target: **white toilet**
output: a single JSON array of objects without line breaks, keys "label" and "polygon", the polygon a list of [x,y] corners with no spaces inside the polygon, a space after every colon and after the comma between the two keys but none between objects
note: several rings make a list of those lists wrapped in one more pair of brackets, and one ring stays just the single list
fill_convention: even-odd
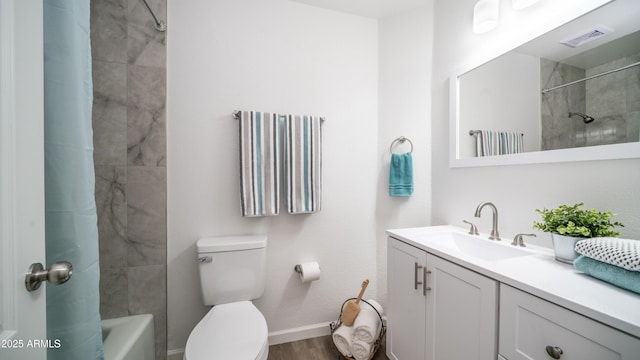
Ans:
[{"label": "white toilet", "polygon": [[268,355],[268,331],[266,322],[264,317],[251,301],[262,296],[265,280],[267,238],[263,235],[249,235],[243,236],[213,237],[200,239],[197,243],[197,249],[202,296],[205,305],[214,305],[192,331],[187,341],[183,360],[225,360],[229,359],[246,360],[266,360]]}]

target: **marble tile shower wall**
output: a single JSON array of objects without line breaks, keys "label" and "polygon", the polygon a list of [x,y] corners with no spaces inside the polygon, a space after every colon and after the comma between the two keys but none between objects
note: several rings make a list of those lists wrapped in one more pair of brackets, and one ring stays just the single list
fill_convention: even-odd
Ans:
[{"label": "marble tile shower wall", "polygon": [[[640,67],[636,66],[631,68],[587,81],[586,94],[587,104],[586,113],[601,121],[596,121],[589,125],[595,125],[589,130],[587,138],[588,145],[631,142],[640,141]],[[615,60],[593,68],[587,69],[586,76],[590,76],[626,66],[640,61],[640,53]]]},{"label": "marble tile shower wall", "polygon": [[[542,96],[542,149],[545,150],[640,141],[640,67],[634,67],[626,70],[599,77],[580,83],[552,91]],[[625,66],[639,61],[640,54],[624,57],[587,70],[541,58],[541,83],[543,87],[551,87]],[[587,125],[577,116],[570,119],[567,116],[569,111],[586,113],[597,120]]]},{"label": "marble tile shower wall", "polygon": [[[94,93],[93,119],[94,137],[94,159],[96,175],[96,201],[98,209],[101,279],[100,289],[102,318],[105,319],[150,312],[155,316],[156,359],[166,359],[166,130],[165,122],[166,84],[166,34],[155,30],[152,18],[141,0],[100,0],[91,2],[91,28]],[[166,19],[166,0],[148,0],[149,4],[161,18]]]},{"label": "marble tile shower wall", "polygon": [[[568,111],[586,113],[585,82],[558,89],[542,95],[541,118],[541,150],[549,150],[585,146],[584,139],[577,139],[571,134],[584,133],[586,126],[577,116],[571,119],[567,118]],[[541,58],[541,87],[547,88],[565,84],[585,77],[585,70],[580,68]]]}]

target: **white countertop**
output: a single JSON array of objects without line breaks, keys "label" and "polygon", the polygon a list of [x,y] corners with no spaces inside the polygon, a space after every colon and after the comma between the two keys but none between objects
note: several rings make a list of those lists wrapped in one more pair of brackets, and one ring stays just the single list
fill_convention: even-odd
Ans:
[{"label": "white countertop", "polygon": [[[575,269],[572,265],[559,262],[555,260],[552,249],[529,245],[525,248],[531,255],[492,261],[488,261],[457,251],[442,243],[442,238],[438,239],[437,233],[454,232],[466,235],[468,230],[453,226],[434,226],[428,227],[387,230],[387,235],[481,274],[544,299],[625,332],[634,336],[640,338],[640,295],[617,287],[589,276]],[[512,237],[503,237],[502,242],[494,242],[511,248]],[[477,235],[478,241],[488,241],[488,234]]]}]

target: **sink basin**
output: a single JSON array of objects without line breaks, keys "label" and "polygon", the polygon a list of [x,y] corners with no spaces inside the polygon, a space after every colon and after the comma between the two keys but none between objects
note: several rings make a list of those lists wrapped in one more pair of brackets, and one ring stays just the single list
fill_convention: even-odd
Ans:
[{"label": "sink basin", "polygon": [[521,248],[510,245],[510,241],[506,239],[499,241],[490,240],[479,237],[460,233],[454,231],[437,234],[430,234],[429,242],[435,241],[439,244],[463,254],[486,261],[495,261],[513,258],[523,256],[528,256],[535,253]]},{"label": "sink basin", "polygon": [[516,258],[526,256],[540,254],[540,250],[533,248],[511,246],[511,238],[504,238],[500,241],[488,240],[488,234],[474,235],[468,235],[466,229],[448,225],[443,226],[421,227],[390,230],[386,232],[392,236],[396,236],[401,239],[403,238],[425,246],[436,251],[470,260],[475,259],[486,262],[491,262]]}]

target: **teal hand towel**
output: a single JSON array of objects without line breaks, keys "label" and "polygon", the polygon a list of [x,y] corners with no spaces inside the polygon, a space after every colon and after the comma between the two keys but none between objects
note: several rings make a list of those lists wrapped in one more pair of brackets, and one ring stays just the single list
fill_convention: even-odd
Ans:
[{"label": "teal hand towel", "polygon": [[574,267],[579,270],[595,278],[605,281],[614,285],[640,294],[640,272],[628,270],[620,267],[602,262],[583,255],[580,255],[574,262]]},{"label": "teal hand towel", "polygon": [[393,152],[390,164],[389,187],[389,195],[395,197],[404,197],[411,196],[413,192],[413,170],[411,153],[397,154]]}]

